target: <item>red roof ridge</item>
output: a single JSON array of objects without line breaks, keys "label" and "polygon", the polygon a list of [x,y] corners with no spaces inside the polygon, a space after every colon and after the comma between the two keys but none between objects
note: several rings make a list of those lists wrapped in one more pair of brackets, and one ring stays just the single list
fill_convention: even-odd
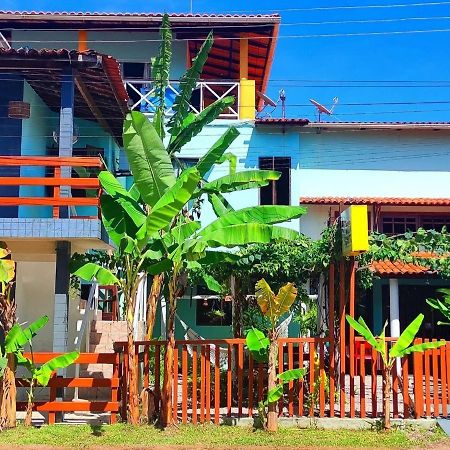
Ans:
[{"label": "red roof ridge", "polygon": [[370,205],[384,205],[407,206],[450,206],[450,198],[426,197],[360,197],[328,196],[316,196],[318,197],[301,196],[299,200],[301,204],[320,205],[340,205],[338,204],[351,205],[361,204]]}]

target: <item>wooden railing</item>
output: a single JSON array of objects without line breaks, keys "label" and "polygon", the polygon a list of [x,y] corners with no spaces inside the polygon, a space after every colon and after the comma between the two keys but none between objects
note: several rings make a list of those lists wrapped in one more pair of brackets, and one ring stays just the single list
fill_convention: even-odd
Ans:
[{"label": "wooden railing", "polygon": [[[47,387],[34,389],[39,392],[39,397],[43,396],[42,390],[48,390],[48,400],[44,401],[38,398],[34,405],[34,410],[41,412],[48,413],[48,424],[54,424],[56,420],[56,413],[87,411],[97,413],[110,412],[110,423],[115,423],[117,419],[117,414],[119,410],[118,391],[120,383],[119,378],[118,354],[110,353],[81,353],[75,364],[84,365],[91,364],[112,365],[112,377],[108,378],[82,377],[60,377],[55,374],[51,379]],[[63,388],[85,388],[90,389],[105,388],[108,393],[109,399],[102,401],[97,400],[93,401],[86,400],[78,401],[73,401],[73,396],[67,399],[57,400],[57,397],[63,397]],[[33,359],[35,364],[42,364],[59,355],[55,353],[41,353],[33,352]],[[30,384],[25,378],[16,378],[16,384],[19,389],[25,388]],[[26,402],[17,402],[17,410],[26,410]],[[26,357],[31,358],[31,354],[25,354]]]},{"label": "wooden railing", "polygon": [[[290,382],[286,387],[284,397],[279,403],[279,415],[289,417],[299,416],[324,417],[376,418],[382,414],[382,362],[378,355],[368,344],[356,337],[353,352],[354,358],[350,362],[348,348],[343,356],[347,362],[345,371],[341,371],[341,354],[329,350],[340,348],[327,338],[286,338],[279,341],[278,371],[302,367],[308,369],[303,381]],[[173,417],[175,421],[198,423],[210,422],[219,423],[221,419],[229,417],[251,417],[255,415],[259,402],[265,398],[267,382],[267,365],[256,362],[248,352],[243,339],[224,339],[220,340],[176,341],[175,360],[179,362],[174,366]],[[405,418],[447,415],[450,396],[450,342],[444,347],[402,358],[392,371],[393,393],[391,400],[391,409],[395,418]],[[140,387],[152,389],[159,399],[162,382],[164,341],[143,341],[136,343],[135,350],[139,363]],[[126,418],[127,392],[126,378],[127,362],[125,357],[126,343],[115,343],[116,351],[121,354],[120,362],[121,384],[121,415]]]},{"label": "wooden railing", "polygon": [[[96,168],[101,169],[103,165],[100,157],[62,157],[40,156],[0,156],[0,167],[18,167],[29,166],[54,168],[54,172],[53,176],[30,177],[14,176],[4,176],[0,177],[0,184],[4,186],[33,186],[38,187],[47,186],[53,188],[53,195],[49,196],[23,197],[18,196],[12,197],[0,197],[0,206],[52,206],[53,218],[59,218],[60,214],[60,207],[64,207],[99,206],[99,182],[97,177],[88,178],[78,177],[80,178],[61,177],[61,169],[64,167],[73,167]],[[82,189],[93,189],[97,191],[96,197],[79,197],[65,196],[61,195],[61,188],[63,187]]]},{"label": "wooden railing", "polygon": [[[239,119],[240,82],[236,80],[201,80],[196,83],[195,88],[188,105],[190,111],[196,115],[203,111],[210,104],[227,96],[235,96],[235,102],[219,115],[219,118],[228,119]],[[155,86],[152,80],[132,79],[124,79],[125,86],[133,103],[129,109],[138,110],[151,117],[155,114],[158,108],[160,100]],[[180,91],[180,82],[177,80],[171,80],[165,90],[165,116],[172,116],[175,112],[173,108],[175,99]]]}]

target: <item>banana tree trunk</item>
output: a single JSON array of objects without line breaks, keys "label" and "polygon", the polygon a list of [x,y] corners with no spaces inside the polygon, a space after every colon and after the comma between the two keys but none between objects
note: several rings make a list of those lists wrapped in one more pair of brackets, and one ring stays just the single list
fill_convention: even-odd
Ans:
[{"label": "banana tree trunk", "polygon": [[[277,340],[272,338],[270,335],[269,340],[270,338],[268,369],[268,391],[276,387],[276,378],[277,380],[276,372],[278,345]],[[266,427],[268,431],[275,432],[278,430],[277,403],[278,402],[273,402],[268,404],[267,422]]]},{"label": "banana tree trunk", "polygon": [[[0,381],[0,428],[12,428],[16,426],[16,396],[15,373],[16,370],[15,359],[13,355],[7,355],[7,366]],[[13,326],[16,321],[16,304],[13,293],[6,295],[0,294],[0,326],[5,336]]]},{"label": "banana tree trunk", "polygon": [[30,391],[28,394],[28,400],[26,409],[26,413],[24,422],[24,426],[31,426],[32,424],[33,401],[33,380],[30,385]]},{"label": "banana tree trunk", "polygon": [[164,279],[164,274],[160,274],[153,277],[151,289],[147,301],[146,322],[147,326],[146,333],[146,340],[151,340],[153,336],[156,314],[157,306],[160,296]]},{"label": "banana tree trunk", "polygon": [[172,402],[173,404],[173,374],[174,364],[177,363],[174,359],[175,339],[174,329],[175,323],[176,299],[172,297],[172,289],[169,287],[170,292],[168,321],[167,334],[167,339],[164,360],[164,375],[161,396],[161,423],[164,428],[173,423]]},{"label": "banana tree trunk", "polygon": [[383,367],[383,403],[384,425],[384,429],[388,431],[391,427],[390,410],[391,384],[391,369],[388,367]]},{"label": "banana tree trunk", "polygon": [[128,360],[128,420],[130,424],[135,425],[139,424],[139,410],[138,387],[138,362],[135,354],[134,333],[134,329],[131,333],[129,329],[128,332],[127,354]]},{"label": "banana tree trunk", "polygon": [[128,422],[133,425],[139,425],[139,407],[138,384],[138,362],[135,351],[134,330],[134,317],[136,301],[136,294],[132,295],[126,299],[127,309],[127,330],[128,334],[127,339],[128,378],[127,380],[128,388]]},{"label": "banana tree trunk", "polygon": [[14,355],[8,353],[7,357],[8,361],[7,366],[4,371],[4,373],[0,383],[0,428],[12,428],[16,426],[16,395],[15,372],[15,360]]}]

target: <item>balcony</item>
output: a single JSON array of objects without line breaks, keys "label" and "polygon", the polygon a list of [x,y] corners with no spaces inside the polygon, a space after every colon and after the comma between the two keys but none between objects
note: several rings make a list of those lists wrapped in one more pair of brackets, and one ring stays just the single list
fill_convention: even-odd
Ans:
[{"label": "balcony", "polygon": [[[235,100],[234,104],[221,114],[218,118],[225,119],[236,120],[240,118],[241,82],[233,80],[225,81],[209,81],[198,81],[191,97],[189,105],[190,111],[195,114],[201,113],[204,109],[215,101],[223,98],[227,96],[234,96]],[[133,79],[124,79],[125,85],[130,98],[130,109],[140,111],[151,117],[154,115],[159,105],[159,99],[156,93],[156,89],[153,85],[151,80]],[[180,90],[180,81],[171,81],[166,89],[165,96],[165,116],[169,117],[174,114],[173,106],[176,98]]]},{"label": "balcony", "polygon": [[96,173],[104,167],[100,157],[63,157],[41,156],[0,156],[0,238],[22,238],[103,239],[99,208],[100,186]]}]

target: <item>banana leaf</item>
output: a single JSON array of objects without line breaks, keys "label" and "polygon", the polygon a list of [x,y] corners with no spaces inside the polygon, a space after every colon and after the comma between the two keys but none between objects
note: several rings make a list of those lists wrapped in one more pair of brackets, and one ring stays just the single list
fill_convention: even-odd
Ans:
[{"label": "banana leaf", "polygon": [[201,193],[225,193],[237,191],[238,188],[245,189],[258,187],[266,185],[271,181],[277,180],[282,176],[280,172],[269,170],[260,170],[257,169],[253,170],[248,170],[226,175],[203,185],[201,189]]},{"label": "banana leaf", "polygon": [[176,181],[171,160],[158,133],[145,115],[136,111],[128,113],[124,125],[124,131],[123,135],[124,145],[132,174],[144,202],[150,206],[153,207],[162,196]]},{"label": "banana leaf", "polygon": [[353,329],[359,333],[370,345],[378,351],[382,350],[382,348],[373,335],[371,331],[364,321],[362,317],[360,317],[357,322],[354,318],[348,315],[346,317],[347,321]]},{"label": "banana leaf", "polygon": [[282,239],[293,240],[298,238],[298,232],[291,229],[276,226],[257,223],[244,223],[217,229],[211,232],[200,232],[200,239],[211,247],[231,247],[253,243],[268,243],[276,239]]},{"label": "banana leaf", "polygon": [[168,123],[169,132],[172,136],[171,140],[177,136],[181,130],[185,119],[190,111],[190,102],[193,91],[196,87],[197,83],[199,79],[211,48],[213,44],[213,37],[212,32],[210,32],[201,47],[195,58],[193,59],[192,64],[182,77],[180,81],[180,92],[176,98],[172,108],[175,113],[170,119]]},{"label": "banana leaf", "polygon": [[208,194],[208,200],[210,203],[216,216],[219,217],[227,213],[227,212],[234,211],[234,210],[227,200],[220,194],[216,193],[212,193],[214,194]]},{"label": "banana leaf", "polygon": [[108,171],[101,171],[98,177],[103,189],[109,196],[113,198],[128,215],[139,228],[145,221],[146,216],[138,201],[133,196],[130,192],[126,190],[114,176],[113,174]]},{"label": "banana leaf", "polygon": [[413,342],[422,323],[424,318],[424,314],[419,314],[407,327],[401,334],[398,339],[396,343],[392,347],[389,352],[389,356],[393,358],[402,356],[406,348]]},{"label": "banana leaf", "polygon": [[204,228],[203,232],[208,233],[218,229],[233,225],[252,222],[253,223],[270,224],[274,224],[288,221],[299,217],[306,213],[306,209],[304,207],[296,206],[272,205],[264,205],[262,206],[258,206],[248,207],[224,214],[209,225]]},{"label": "banana leaf", "polygon": [[284,384],[288,383],[292,381],[303,379],[304,376],[306,372],[306,369],[302,368],[298,368],[300,369],[294,369],[288,370],[283,372],[278,375],[278,379]]},{"label": "banana leaf", "polygon": [[403,356],[411,354],[417,352],[422,352],[429,349],[435,349],[440,347],[444,345],[446,345],[446,341],[436,341],[434,342],[430,342],[413,345],[404,350],[401,356]]},{"label": "banana leaf", "polygon": [[89,262],[80,265],[79,261],[71,260],[69,267],[71,272],[75,275],[86,281],[91,281],[95,280],[101,285],[117,285],[120,283],[116,276],[109,270],[104,268],[97,264]]},{"label": "banana leaf", "polygon": [[51,376],[53,372],[59,369],[63,369],[74,363],[79,357],[79,352],[76,351],[68,353],[56,357],[43,364],[34,374],[34,377],[40,386],[47,386],[49,382]]},{"label": "banana leaf", "polygon": [[263,332],[253,327],[247,332],[246,338],[246,344],[248,349],[251,353],[254,359],[258,362],[268,362],[268,354],[270,343],[269,339],[265,336]]},{"label": "banana leaf", "polygon": [[200,176],[196,168],[193,167],[184,171],[174,185],[168,190],[163,195],[154,206],[147,218],[147,232],[148,236],[152,236],[156,232],[165,229],[180,212],[185,205],[190,199],[200,180]]},{"label": "banana leaf", "polygon": [[229,147],[234,140],[239,136],[239,131],[234,127],[230,127],[213,145],[210,149],[199,161],[196,166],[202,178],[206,175],[209,170],[220,160],[224,153]]},{"label": "banana leaf", "polygon": [[177,152],[194,137],[203,130],[206,125],[218,118],[221,113],[234,103],[234,97],[229,96],[216,101],[202,110],[199,114],[195,115],[193,114],[189,116],[189,120],[184,122],[175,139],[171,140],[168,146],[167,150],[170,155],[172,155]]},{"label": "banana leaf", "polygon": [[44,315],[35,321],[31,323],[28,327],[22,328],[19,324],[15,324],[6,335],[4,345],[5,353],[14,353],[22,350],[24,346],[30,342],[37,334],[39,330],[43,328],[48,322],[48,316]]},{"label": "banana leaf", "polygon": [[168,14],[164,14],[162,20],[160,31],[160,39],[161,39],[158,56],[152,59],[152,72],[153,82],[158,99],[158,107],[153,120],[153,124],[161,139],[164,139],[165,134],[164,127],[165,95],[167,85],[168,87],[170,76],[170,68],[172,56],[172,34],[170,22]]}]

